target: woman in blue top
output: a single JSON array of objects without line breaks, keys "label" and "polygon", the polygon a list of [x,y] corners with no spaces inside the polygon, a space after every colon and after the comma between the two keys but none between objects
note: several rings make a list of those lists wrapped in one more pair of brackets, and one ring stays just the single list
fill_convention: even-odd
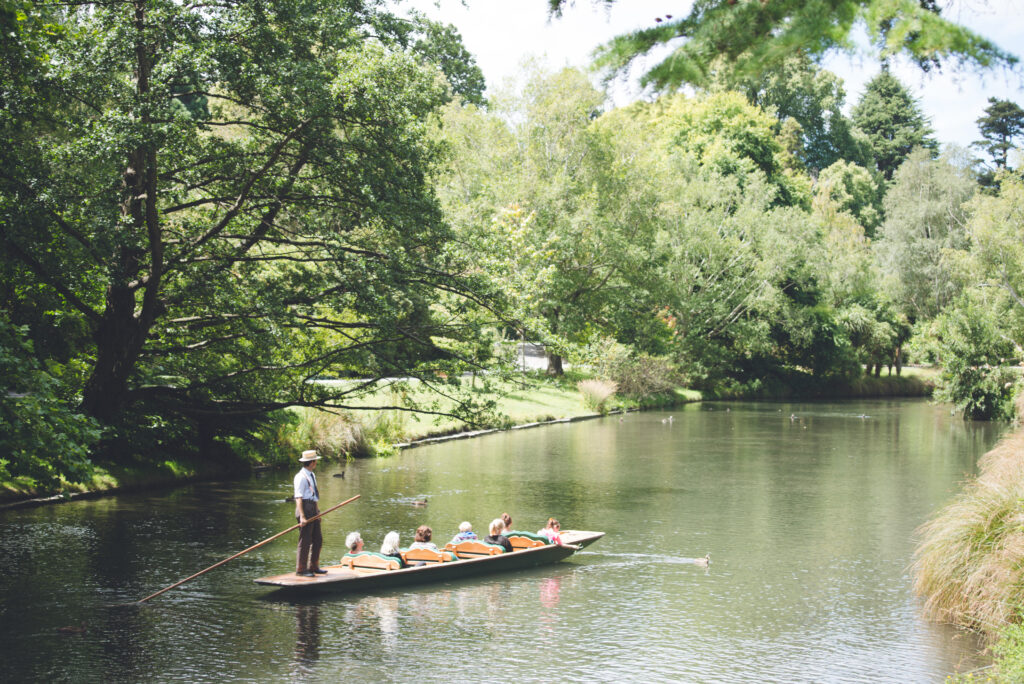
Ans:
[{"label": "woman in blue top", "polygon": [[464,521],[459,526],[459,533],[454,536],[451,543],[456,544],[464,541],[477,540],[478,538],[476,534],[472,531],[472,526],[470,522]]}]

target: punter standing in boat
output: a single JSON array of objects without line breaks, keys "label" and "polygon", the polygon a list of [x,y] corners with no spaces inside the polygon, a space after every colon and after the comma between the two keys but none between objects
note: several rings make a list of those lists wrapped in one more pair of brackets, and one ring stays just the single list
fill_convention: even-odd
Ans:
[{"label": "punter standing in boat", "polygon": [[297,551],[296,573],[301,576],[310,577],[328,572],[319,567],[319,558],[322,546],[322,538],[320,520],[306,521],[319,513],[318,504],[319,494],[315,476],[313,471],[319,458],[315,450],[303,451],[300,461],[303,466],[294,478],[294,497],[296,505],[296,517],[300,526],[300,532]]}]

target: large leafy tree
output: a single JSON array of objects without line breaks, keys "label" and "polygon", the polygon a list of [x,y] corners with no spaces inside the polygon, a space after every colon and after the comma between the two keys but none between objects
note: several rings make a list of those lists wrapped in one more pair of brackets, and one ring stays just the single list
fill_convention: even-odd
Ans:
[{"label": "large leafy tree", "polygon": [[867,137],[874,156],[876,167],[886,180],[891,180],[896,170],[916,147],[936,151],[938,147],[931,128],[916,101],[905,87],[886,69],[882,69],[867,85],[852,113],[853,122]]},{"label": "large leafy tree", "polygon": [[634,116],[639,119],[657,120],[659,131],[669,136],[661,141],[665,149],[693,159],[701,167],[711,172],[731,177],[742,187],[756,177],[765,181],[774,189],[773,204],[809,206],[810,188],[807,176],[790,164],[771,116],[747,102],[743,96],[735,92],[716,92],[693,98],[680,94],[664,97],[653,103],[634,104]]},{"label": "large leafy tree", "polygon": [[[798,52],[816,59],[835,51],[854,49],[853,30],[863,26],[881,58],[903,54],[927,66],[943,61],[978,67],[1015,64],[1018,59],[972,31],[942,17],[934,0],[774,0],[769,2],[741,0],[696,0],[685,14],[657,17],[653,26],[619,36],[597,51],[597,64],[614,76],[627,70],[638,57],[656,53],[660,60],[643,75],[641,82],[658,90],[672,90],[683,84],[707,85],[717,65],[724,65],[740,76],[750,76],[776,67]],[[549,0],[550,11],[556,15],[568,0]],[[616,0],[594,0],[608,5]]]},{"label": "large leafy tree", "polygon": [[925,149],[917,149],[897,171],[890,189],[885,198],[885,220],[879,229],[875,246],[886,282],[885,288],[898,309],[914,321],[931,319],[941,312],[957,294],[959,286],[944,258],[948,250],[964,250],[968,242],[966,227],[969,214],[964,204],[977,190],[967,162],[950,152],[935,161]]},{"label": "large leafy tree", "polygon": [[947,253],[945,261],[962,289],[954,307],[950,307],[940,318],[936,327],[936,344],[944,366],[939,385],[939,396],[955,404],[968,417],[986,419],[1012,418],[1014,414],[1013,399],[1020,390],[1019,376],[1008,364],[1010,359],[1017,359],[1024,344],[1024,197],[1024,182],[1016,176],[1005,176],[994,194],[978,193],[969,204],[970,216],[966,229],[970,241],[968,250]]},{"label": "large leafy tree", "polygon": [[803,209],[810,186],[807,177],[786,167],[786,157],[771,117],[745,101],[741,94],[724,92],[693,98],[679,94],[606,114],[600,121],[629,140],[644,176],[653,180],[656,234],[644,289],[663,308],[658,311],[670,338],[663,344],[692,384],[712,390],[737,383],[751,385],[799,366],[827,376],[842,364],[842,341],[824,299],[810,260],[819,241],[818,226]]},{"label": "large leafy tree", "polygon": [[[196,436],[243,434],[272,410],[289,405],[344,406],[361,383],[332,388],[308,382],[317,375],[339,373],[371,378],[415,372],[449,356],[431,341],[441,334],[457,339],[457,316],[443,324],[431,306],[438,292],[466,294],[465,283],[450,272],[435,246],[448,238],[425,177],[438,155],[426,134],[426,121],[446,98],[447,86],[420,57],[401,48],[408,32],[373,2],[273,0],[192,5],[159,0],[53,3],[19,50],[21,61],[5,60],[0,75],[0,135],[5,143],[0,173],[0,252],[8,285],[3,306],[15,314],[53,308],[86,334],[70,353],[84,370],[79,389],[83,413],[121,427],[178,421]],[[34,315],[30,336],[43,340],[55,332],[46,316]]]},{"label": "large leafy tree", "polygon": [[799,141],[796,153],[808,170],[819,171],[842,159],[865,167],[872,163],[870,146],[842,110],[846,95],[841,80],[834,74],[815,65],[807,55],[801,53],[787,59],[775,67],[733,84],[734,88],[746,94],[751,103],[775,114],[781,125],[794,124]]},{"label": "large leafy tree", "polygon": [[420,13],[412,12],[412,20],[408,24],[408,33],[405,42],[410,45],[415,53],[421,55],[431,64],[435,65],[442,71],[452,90],[453,94],[457,95],[465,102],[479,106],[484,104],[483,94],[486,88],[484,76],[471,53],[463,45],[461,35],[453,25],[432,21]]},{"label": "large leafy tree", "polygon": [[882,220],[882,199],[879,187],[878,174],[874,174],[863,167],[852,163],[840,160],[825,169],[819,174],[815,187],[815,196],[829,199],[838,211],[846,212],[856,220],[869,238]]},{"label": "large leafy tree", "polygon": [[615,334],[616,320],[639,316],[654,317],[640,292],[627,286],[628,278],[646,266],[654,209],[648,198],[650,186],[615,141],[618,131],[596,123],[604,98],[578,70],[566,69],[553,73],[532,69],[522,89],[493,96],[487,112],[449,107],[444,133],[454,152],[451,169],[441,181],[447,214],[458,228],[464,253],[506,298],[522,331],[549,344],[549,373],[561,374],[561,358],[572,345],[586,341],[596,333]]}]

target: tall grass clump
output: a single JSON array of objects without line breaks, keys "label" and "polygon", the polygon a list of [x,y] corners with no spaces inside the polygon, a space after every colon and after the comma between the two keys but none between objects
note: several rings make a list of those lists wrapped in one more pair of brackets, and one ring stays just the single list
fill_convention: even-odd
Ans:
[{"label": "tall grass clump", "polygon": [[397,411],[333,412],[314,409],[304,409],[299,412],[299,419],[287,439],[291,444],[291,450],[316,449],[322,456],[352,458],[393,455],[397,450],[394,443],[404,441],[406,433],[405,413]]},{"label": "tall grass clump", "polygon": [[582,396],[584,404],[587,408],[597,411],[603,415],[609,411],[609,400],[615,395],[617,388],[617,384],[609,380],[589,379],[577,382],[577,388]]},{"label": "tall grass clump", "polygon": [[915,590],[926,598],[925,610],[937,619],[980,630],[990,638],[996,638],[1008,627],[1019,622],[1024,601],[1024,430],[1019,430],[1004,439],[981,459],[979,476],[967,484],[957,499],[919,529],[922,540],[916,551],[913,568]]}]

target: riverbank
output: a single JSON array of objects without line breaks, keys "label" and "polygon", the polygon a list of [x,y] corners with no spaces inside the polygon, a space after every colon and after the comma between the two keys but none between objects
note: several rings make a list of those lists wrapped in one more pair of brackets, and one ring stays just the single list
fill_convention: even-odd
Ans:
[{"label": "riverbank", "polygon": [[[328,458],[343,458],[390,455],[409,447],[451,439],[463,439],[499,431],[600,417],[605,412],[619,412],[668,407],[710,399],[781,400],[795,398],[791,392],[704,396],[701,392],[683,387],[639,400],[613,396],[600,412],[588,406],[577,384],[584,376],[554,378],[531,373],[513,383],[464,378],[460,382],[474,394],[475,400],[495,402],[486,420],[470,427],[453,417],[422,415],[400,410],[372,410],[335,413],[303,409],[291,411],[276,435],[267,437],[272,446],[257,453],[250,451],[231,463],[168,456],[156,462],[138,461],[129,465],[97,465],[92,478],[85,483],[66,483],[61,492],[37,492],[8,485],[0,490],[0,508],[53,503],[129,491],[137,491],[194,482],[229,478],[258,469],[291,467],[294,453],[314,446]],[[864,377],[858,383],[829,387],[827,398],[860,398],[880,396],[925,396],[931,389],[929,369],[906,369],[903,376]],[[428,391],[414,384],[384,385],[378,393],[365,396],[360,405],[368,406],[392,404],[410,400],[427,404]],[[434,410],[449,411],[455,402],[441,397],[434,405]],[[821,392],[803,398],[826,398]]]},{"label": "riverbank", "polygon": [[[916,592],[926,598],[925,608],[933,618],[982,632],[992,644],[997,660],[994,670],[984,672],[995,681],[1018,682],[1024,679],[1024,579],[1024,428],[1018,428],[1004,437],[996,446],[979,460],[979,475],[967,483],[955,500],[920,528],[921,538],[913,568]],[[1018,421],[1024,420],[1024,396],[1017,400]]]}]

